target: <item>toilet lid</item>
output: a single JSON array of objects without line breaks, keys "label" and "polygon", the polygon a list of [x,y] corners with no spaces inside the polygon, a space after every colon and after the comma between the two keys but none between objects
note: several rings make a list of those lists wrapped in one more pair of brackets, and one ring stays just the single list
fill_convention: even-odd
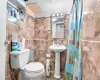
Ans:
[{"label": "toilet lid", "polygon": [[42,63],[38,62],[32,62],[30,63],[26,65],[25,65],[24,69],[31,72],[36,72],[40,71],[44,69],[44,65]]}]

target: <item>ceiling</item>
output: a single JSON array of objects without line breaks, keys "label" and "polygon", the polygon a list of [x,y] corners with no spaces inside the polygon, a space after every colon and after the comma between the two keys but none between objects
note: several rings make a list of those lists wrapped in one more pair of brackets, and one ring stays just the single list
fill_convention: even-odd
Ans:
[{"label": "ceiling", "polygon": [[99,0],[83,0],[83,8],[84,12],[86,10],[88,10],[92,8],[96,5],[96,2],[97,4]]},{"label": "ceiling", "polygon": [[26,2],[27,6],[34,12],[36,17],[46,16],[49,15],[50,17],[50,14],[55,13],[63,12],[64,13],[69,14],[70,11],[72,7],[73,1],[74,0],[28,0],[30,1]]},{"label": "ceiling", "polygon": [[[56,0],[54,1],[56,2],[52,2],[55,0],[29,0],[29,1],[25,3],[29,5],[27,6],[34,12],[36,17],[47,16],[53,13],[62,12],[67,13],[65,14],[69,14],[72,7],[73,1],[74,0]],[[86,11],[91,11],[95,6],[97,2],[98,4],[98,0],[83,0],[83,10]],[[32,3],[34,4],[29,4]]]},{"label": "ceiling", "polygon": [[31,9],[31,11],[35,12],[33,13],[40,12],[41,12],[41,9],[39,5],[35,4],[30,4],[26,6],[30,9]]}]

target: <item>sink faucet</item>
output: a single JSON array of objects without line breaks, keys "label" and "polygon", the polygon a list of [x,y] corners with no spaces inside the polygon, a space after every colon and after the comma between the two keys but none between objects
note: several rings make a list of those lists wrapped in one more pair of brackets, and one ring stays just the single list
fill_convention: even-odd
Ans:
[{"label": "sink faucet", "polygon": [[62,44],[62,40],[57,41],[57,44],[60,45]]},{"label": "sink faucet", "polygon": [[62,44],[62,40],[56,40],[58,39],[54,40],[53,39],[53,44],[59,45],[58,46]]}]

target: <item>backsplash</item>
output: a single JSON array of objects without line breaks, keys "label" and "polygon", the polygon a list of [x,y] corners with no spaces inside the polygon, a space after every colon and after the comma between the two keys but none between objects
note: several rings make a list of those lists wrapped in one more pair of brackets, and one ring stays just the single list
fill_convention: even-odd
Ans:
[{"label": "backsplash", "polygon": [[[51,26],[50,17],[46,18],[37,18],[35,19],[27,14],[26,15],[24,22],[18,21],[17,24],[9,23],[7,23],[7,40],[11,42],[11,34],[16,33],[18,33],[18,42],[19,40],[20,42],[23,37],[27,40],[26,41],[25,47],[30,49],[34,49],[35,51],[35,58],[36,60],[40,60],[44,65],[45,67],[46,54],[49,53],[51,54],[51,65],[50,63],[51,71],[51,76],[53,76],[54,71],[55,59],[54,61],[55,57],[55,53],[50,51],[49,48],[53,41],[59,43],[63,43],[66,47],[67,45],[68,31],[68,27],[69,15],[66,15],[65,18],[65,38],[63,39],[52,39],[52,31]],[[10,54],[9,56],[11,49],[11,43],[7,45],[7,52],[6,63],[7,67],[6,71],[7,69],[6,73],[7,72],[6,76],[6,80],[18,80],[17,78],[18,76],[19,70],[20,69],[16,70],[11,69],[10,60],[10,56],[9,58]],[[61,72],[63,79],[64,77],[64,75],[65,63],[67,51],[63,51],[65,52],[62,52],[61,57]],[[50,29],[49,31],[47,30]]]}]

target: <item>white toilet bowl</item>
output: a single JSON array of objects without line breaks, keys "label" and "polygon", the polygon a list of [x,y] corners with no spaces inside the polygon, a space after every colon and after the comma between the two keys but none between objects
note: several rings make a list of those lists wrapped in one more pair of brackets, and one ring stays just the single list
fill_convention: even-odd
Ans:
[{"label": "white toilet bowl", "polygon": [[19,76],[19,80],[41,80],[41,76],[43,75],[45,70],[44,69],[44,65],[40,62],[29,62],[31,61],[35,58],[31,57],[33,56],[34,50],[26,49],[21,50],[23,51],[14,51],[10,53],[10,55],[11,65],[12,69],[20,69]]},{"label": "white toilet bowl", "polygon": [[45,71],[44,69],[44,65],[42,63],[38,62],[32,62],[28,64],[27,64],[21,68],[21,70],[19,74],[19,80],[41,80],[41,78],[43,75]]}]

